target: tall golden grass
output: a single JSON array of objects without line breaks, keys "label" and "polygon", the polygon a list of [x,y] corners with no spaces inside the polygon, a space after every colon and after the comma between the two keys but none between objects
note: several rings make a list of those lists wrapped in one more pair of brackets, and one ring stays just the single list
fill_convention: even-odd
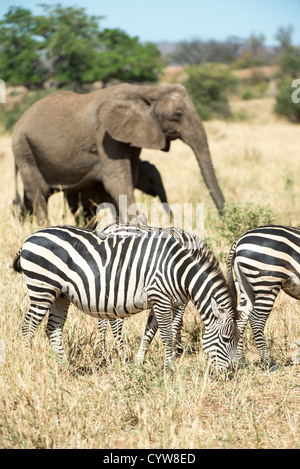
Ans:
[{"label": "tall golden grass", "polygon": [[[39,227],[29,221],[22,224],[12,216],[11,203],[14,196],[13,163],[10,134],[0,137],[0,234],[1,291],[0,332],[0,448],[163,448],[167,449],[226,448],[299,448],[299,366],[291,364],[291,344],[300,334],[299,303],[281,293],[266,327],[266,338],[279,367],[276,372],[270,373],[260,368],[258,354],[249,328],[246,333],[247,367],[240,369],[232,381],[210,373],[201,346],[201,321],[192,307],[188,307],[184,319],[184,354],[177,362],[174,374],[165,374],[163,367],[164,351],[158,334],[150,348],[144,366],[135,365],[134,359],[146,319],[146,312],[125,321],[124,338],[129,360],[124,364],[119,361],[110,332],[106,338],[111,361],[105,365],[101,363],[96,321],[71,306],[64,332],[64,344],[71,366],[61,367],[48,344],[42,323],[30,350],[23,349],[21,338],[21,321],[29,303],[23,278],[11,270],[12,259],[26,238]],[[300,225],[300,160],[299,155],[300,127],[272,115],[273,99],[263,99],[244,102],[232,101],[233,110],[244,116],[244,121],[228,122],[212,121],[205,124],[215,169],[227,200],[269,204],[279,223]],[[181,202],[205,202],[205,234],[211,241],[213,249],[217,255],[228,252],[231,243],[222,237],[216,227],[219,223],[217,213],[204,185],[194,155],[180,140],[172,143],[171,153],[144,150],[142,156],[157,165],[162,175],[170,203]],[[50,201],[51,224],[73,223],[73,218],[65,208],[61,194],[56,194]],[[151,199],[137,191],[137,199],[148,204]]]}]

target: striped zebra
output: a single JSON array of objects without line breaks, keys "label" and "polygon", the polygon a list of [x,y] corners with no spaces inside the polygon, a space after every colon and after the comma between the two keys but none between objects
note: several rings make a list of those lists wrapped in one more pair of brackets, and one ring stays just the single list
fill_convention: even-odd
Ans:
[{"label": "striped zebra", "polygon": [[232,290],[237,294],[233,277],[233,270],[241,293],[239,308],[241,314],[240,319],[237,321],[240,333],[237,352],[239,359],[244,358],[243,341],[244,331],[249,320],[261,359],[265,366],[271,370],[278,368],[272,356],[268,354],[264,332],[264,328],[278,294],[281,289],[293,298],[300,299],[300,229],[291,227],[270,225],[256,228],[244,233],[234,241],[228,256],[227,267],[227,274]]},{"label": "striped zebra", "polygon": [[173,358],[172,319],[172,306],[184,305],[190,299],[199,311],[205,326],[203,341],[203,349],[219,367],[231,367],[236,357],[238,334],[236,323],[236,303],[229,287],[222,274],[212,253],[208,251],[199,264],[180,243],[165,233],[142,232],[135,236],[124,236],[108,235],[82,228],[67,226],[55,226],[38,231],[27,239],[13,262],[14,270],[23,271],[30,300],[30,305],[22,324],[23,337],[28,340],[32,338],[36,329],[50,308],[46,332],[54,349],[63,357],[62,332],[67,315],[68,307],[71,302],[85,313],[97,318],[119,318],[127,317],[150,308],[154,310],[165,349],[165,367],[169,366]]},{"label": "striped zebra", "polygon": [[[137,225],[130,223],[114,223],[101,230],[102,233],[113,234],[121,236],[125,236],[141,232],[154,232],[158,233],[162,231],[172,236],[182,244],[196,259],[200,260],[202,255],[203,241],[194,235],[175,227],[167,228],[158,228],[147,226],[147,220],[144,216],[143,220],[139,220]],[[123,318],[111,319],[108,320],[100,318],[98,321],[98,326],[100,334],[100,344],[102,352],[102,356],[106,357],[106,350],[105,337],[109,321],[111,327],[114,339],[118,346],[120,357],[125,359],[124,346],[122,336]],[[149,314],[144,333],[136,358],[139,363],[143,363],[149,346],[153,339],[158,329],[157,319],[152,309]],[[182,354],[181,335],[181,331],[183,323],[182,318],[186,307],[186,303],[177,307],[173,308],[172,333],[177,355]]]}]

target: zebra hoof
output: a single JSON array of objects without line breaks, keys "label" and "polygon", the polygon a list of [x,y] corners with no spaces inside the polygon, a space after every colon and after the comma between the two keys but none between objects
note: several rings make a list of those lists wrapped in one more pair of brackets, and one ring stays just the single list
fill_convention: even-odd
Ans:
[{"label": "zebra hoof", "polygon": [[176,348],[176,357],[180,357],[183,353],[184,351],[183,347],[179,346]]},{"label": "zebra hoof", "polygon": [[111,359],[105,355],[101,355],[103,356],[100,356],[100,366],[106,366],[110,364],[111,363]]},{"label": "zebra hoof", "polygon": [[277,370],[279,368],[275,361],[274,361],[272,357],[269,357],[271,358],[261,361],[261,365],[262,369],[266,371],[273,372]]}]

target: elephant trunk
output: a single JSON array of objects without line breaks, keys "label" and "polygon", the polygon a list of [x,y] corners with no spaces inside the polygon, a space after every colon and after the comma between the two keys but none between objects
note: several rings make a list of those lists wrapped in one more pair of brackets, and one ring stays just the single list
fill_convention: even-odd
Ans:
[{"label": "elephant trunk", "polygon": [[195,118],[195,125],[194,129],[197,128],[197,134],[194,132],[191,137],[186,138],[182,137],[182,140],[190,146],[194,152],[198,162],[204,181],[213,200],[217,208],[220,215],[223,215],[225,200],[217,179],[215,173],[212,161],[204,128],[202,123],[198,115]]}]

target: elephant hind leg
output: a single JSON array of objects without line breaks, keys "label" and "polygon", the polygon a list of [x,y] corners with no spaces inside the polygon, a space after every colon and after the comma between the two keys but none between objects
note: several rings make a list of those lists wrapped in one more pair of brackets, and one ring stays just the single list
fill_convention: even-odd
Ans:
[{"label": "elephant hind leg", "polygon": [[18,218],[23,218],[24,207],[19,193],[18,182],[18,168],[16,164],[15,165],[15,174],[14,172],[15,180],[15,197],[12,203],[12,211],[14,216]]},{"label": "elephant hind leg", "polygon": [[34,153],[25,135],[19,138],[18,142],[13,144],[13,150],[15,158],[15,162],[20,172],[24,188],[24,195],[22,211],[23,218],[29,211],[30,214],[35,213],[39,225],[48,217],[47,202],[51,192],[51,189],[44,179],[37,164]]},{"label": "elephant hind leg", "polygon": [[37,187],[34,192],[30,190],[29,191],[24,189],[23,218],[29,213],[31,215],[35,215],[38,224],[41,225],[44,221],[48,219],[48,211],[47,207],[48,199],[50,195],[50,190],[43,191],[41,187]]}]

